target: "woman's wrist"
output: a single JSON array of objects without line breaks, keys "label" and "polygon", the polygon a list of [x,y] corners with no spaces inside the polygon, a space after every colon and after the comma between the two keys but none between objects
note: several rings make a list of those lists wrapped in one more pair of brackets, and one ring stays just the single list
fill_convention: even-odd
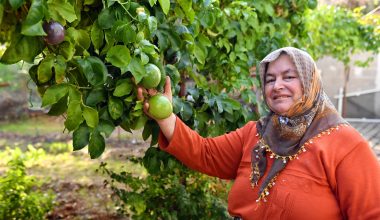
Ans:
[{"label": "woman's wrist", "polygon": [[176,115],[173,113],[168,117],[164,119],[158,120],[155,121],[157,122],[159,126],[161,131],[167,139],[169,141],[171,140],[174,133],[175,126],[176,122]]}]

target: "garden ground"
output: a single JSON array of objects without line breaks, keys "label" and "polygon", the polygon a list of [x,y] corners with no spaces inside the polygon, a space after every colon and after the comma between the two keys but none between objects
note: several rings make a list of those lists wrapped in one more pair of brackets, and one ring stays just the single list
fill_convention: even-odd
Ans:
[{"label": "garden ground", "polygon": [[[121,130],[117,129],[107,141],[105,153],[99,159],[91,160],[87,152],[86,148],[77,152],[72,152],[71,135],[63,131],[64,125],[63,126],[64,119],[60,118],[44,116],[40,116],[21,120],[4,122],[0,122],[0,150],[2,151],[8,147],[13,148],[18,147],[26,151],[28,145],[45,150],[46,154],[36,159],[28,169],[28,173],[44,180],[44,189],[53,191],[56,196],[55,203],[55,207],[46,218],[51,219],[129,219],[117,214],[115,203],[113,201],[112,192],[105,183],[107,176],[97,171],[101,163],[107,163],[107,167],[115,171],[125,170],[140,175],[144,175],[145,171],[141,166],[129,162],[126,158],[130,156],[142,156],[148,146],[148,142],[142,141],[140,133],[130,134]],[[4,170],[7,161],[2,157],[0,160],[0,174]]]}]

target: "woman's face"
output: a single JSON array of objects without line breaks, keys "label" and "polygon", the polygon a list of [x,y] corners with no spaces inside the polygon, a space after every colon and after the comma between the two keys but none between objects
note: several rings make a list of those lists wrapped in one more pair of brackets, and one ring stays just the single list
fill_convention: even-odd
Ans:
[{"label": "woman's face", "polygon": [[302,85],[298,75],[296,67],[289,56],[285,54],[282,54],[274,61],[268,64],[267,72],[266,72],[264,80],[264,87],[265,97],[268,105],[271,110],[276,113],[280,115],[284,115],[289,110],[292,105],[302,97],[303,93]]}]

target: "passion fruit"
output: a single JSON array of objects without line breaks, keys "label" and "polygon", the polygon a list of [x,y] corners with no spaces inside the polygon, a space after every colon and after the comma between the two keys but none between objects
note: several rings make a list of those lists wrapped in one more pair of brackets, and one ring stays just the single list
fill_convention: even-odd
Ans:
[{"label": "passion fruit", "polygon": [[173,110],[173,107],[169,99],[163,95],[159,93],[149,98],[148,102],[149,104],[149,111],[148,109],[149,114],[155,118],[156,119],[164,119],[168,117],[172,114]]},{"label": "passion fruit", "polygon": [[51,45],[55,45],[59,44],[64,41],[65,34],[65,30],[63,26],[58,22],[54,21],[49,21],[51,22],[46,22],[43,24],[43,28],[47,35],[47,36],[44,37],[44,39],[47,43]]},{"label": "passion fruit", "polygon": [[318,6],[318,1],[316,0],[309,0],[308,3],[308,8],[313,10],[314,9]]},{"label": "passion fruit", "polygon": [[140,84],[145,88],[148,89],[154,88],[158,86],[161,80],[161,72],[159,68],[156,65],[152,64],[147,64],[145,67],[146,72],[146,76],[144,77],[143,78]]}]

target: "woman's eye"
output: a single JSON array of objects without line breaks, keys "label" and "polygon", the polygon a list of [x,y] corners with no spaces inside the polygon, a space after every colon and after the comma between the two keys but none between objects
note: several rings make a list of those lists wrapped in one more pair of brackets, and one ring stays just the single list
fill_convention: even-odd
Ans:
[{"label": "woman's eye", "polygon": [[265,83],[270,83],[276,81],[273,79],[266,79]]},{"label": "woman's eye", "polygon": [[285,79],[293,79],[297,77],[294,76],[286,76]]}]

